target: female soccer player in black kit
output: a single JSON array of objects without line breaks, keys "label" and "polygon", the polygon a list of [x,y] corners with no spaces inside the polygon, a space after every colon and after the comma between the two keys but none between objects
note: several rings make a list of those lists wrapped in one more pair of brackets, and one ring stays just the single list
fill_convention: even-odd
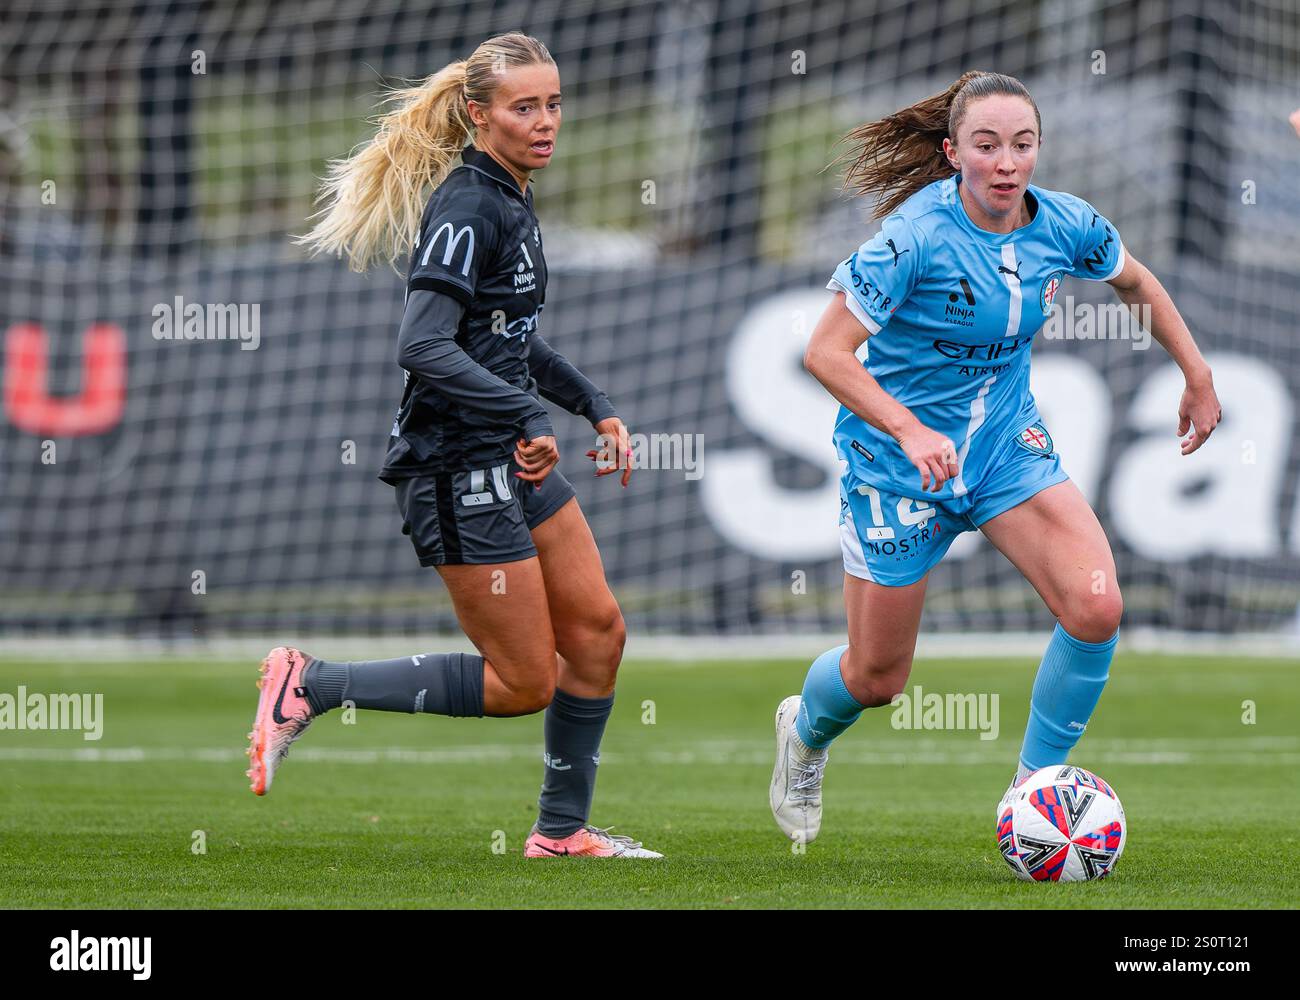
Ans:
[{"label": "female soccer player in black kit", "polygon": [[290,746],[317,716],[347,701],[359,708],[459,716],[516,716],[545,710],[545,767],[538,822],[525,843],[525,856],[661,857],[632,840],[588,824],[601,738],[608,718],[625,636],[622,614],[607,584],[598,550],[571,486],[555,467],[559,456],[550,419],[537,394],[590,421],[606,446],[591,453],[600,475],[621,470],[624,487],[630,474],[629,434],[607,397],[537,334],[548,276],[528,178],[550,162],[561,121],[560,81],[555,63],[543,43],[519,32],[487,39],[466,59],[391,97],[400,106],[382,118],[375,139],[348,159],[332,164],[321,197],[332,202],[302,242],[316,252],[346,253],[354,270],[410,253],[405,310],[398,338],[398,363],[406,372],[406,383],[380,479],[394,486],[401,519],[422,565],[436,567],[450,592],[459,621],[479,654],[431,653],[371,662],[330,662],[281,646],[265,658],[250,749],[252,791],[264,795]]}]

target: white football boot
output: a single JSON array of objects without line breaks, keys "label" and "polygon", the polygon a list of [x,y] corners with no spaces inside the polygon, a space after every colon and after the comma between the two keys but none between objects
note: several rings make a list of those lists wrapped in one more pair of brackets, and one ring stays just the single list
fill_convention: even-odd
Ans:
[{"label": "white football boot", "polygon": [[810,749],[799,739],[795,724],[802,698],[796,695],[784,699],[778,707],[775,719],[776,739],[776,760],[769,795],[771,810],[778,826],[786,836],[797,843],[808,844],[817,837],[820,829],[822,808],[821,791],[824,769],[828,759],[828,748]]}]

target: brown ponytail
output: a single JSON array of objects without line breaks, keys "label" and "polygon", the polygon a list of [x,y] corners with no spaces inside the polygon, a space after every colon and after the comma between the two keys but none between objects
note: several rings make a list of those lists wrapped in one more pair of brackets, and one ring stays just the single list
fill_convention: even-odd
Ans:
[{"label": "brown ponytail", "polygon": [[380,101],[398,106],[378,119],[376,135],[346,159],[330,161],[317,201],[330,203],[311,218],[319,220],[307,234],[293,238],[295,243],[306,246],[311,254],[325,252],[348,257],[351,270],[363,272],[383,258],[393,267],[414,243],[427,198],[447,176],[474,133],[466,101],[488,105],[506,67],[554,62],[543,43],[518,31],[489,38],[478,46],[468,60],[454,62],[414,86],[391,90]]},{"label": "brown ponytail", "polygon": [[1041,139],[1041,115],[1026,87],[1015,77],[981,71],[969,71],[957,79],[948,89],[883,118],[858,127],[840,141],[853,144],[835,163],[851,160],[842,180],[844,189],[875,197],[874,218],[889,215],[913,194],[930,183],[956,174],[942,148],[943,138],[955,138],[971,102],[987,96],[1004,95],[1024,98],[1034,110]]}]

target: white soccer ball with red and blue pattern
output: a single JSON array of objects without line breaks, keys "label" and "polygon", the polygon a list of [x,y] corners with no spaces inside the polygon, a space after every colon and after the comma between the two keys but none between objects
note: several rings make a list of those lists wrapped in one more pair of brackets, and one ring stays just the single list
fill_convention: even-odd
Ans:
[{"label": "white soccer ball with red and blue pattern", "polygon": [[1126,821],[1122,804],[1112,787],[1096,774],[1074,765],[1056,765],[1033,772],[1012,794],[999,811],[996,830],[998,849],[1017,877],[1029,881],[1088,881],[1106,877],[1114,868],[1123,850],[1126,836]]}]

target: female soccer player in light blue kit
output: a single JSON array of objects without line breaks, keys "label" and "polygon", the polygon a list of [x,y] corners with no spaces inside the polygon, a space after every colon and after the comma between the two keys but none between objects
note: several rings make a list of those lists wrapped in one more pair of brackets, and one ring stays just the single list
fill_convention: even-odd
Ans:
[{"label": "female soccer player in light blue kit", "polygon": [[[776,714],[777,755],[769,800],[778,826],[789,838],[808,843],[820,832],[822,778],[830,743],[866,709],[889,704],[910,675],[928,574],[960,532],[978,529],[1026,576],[1057,620],[1032,689],[1030,715],[1012,788],[1036,769],[1065,761],[1093,713],[1108,674],[1123,607],[1110,546],[1094,511],[1064,470],[1030,391],[1030,349],[1065,275],[1110,283],[1125,304],[1150,304],[1151,331],[1187,377],[1178,413],[1182,454],[1199,449],[1222,416],[1209,369],[1163,286],[1124,247],[1115,228],[1084,199],[1030,185],[1040,145],[1041,121],[1036,104],[1020,81],[1000,74],[966,73],[946,91],[851,133],[858,146],[845,183],[876,198],[883,229],[837,267],[827,287],[835,293],[811,336],[804,365],[841,403],[833,444],[847,465],[841,481],[840,517],[849,644],[826,651],[811,664],[801,695],[784,699]],[[854,353],[869,337],[868,360],[860,364]]]}]

